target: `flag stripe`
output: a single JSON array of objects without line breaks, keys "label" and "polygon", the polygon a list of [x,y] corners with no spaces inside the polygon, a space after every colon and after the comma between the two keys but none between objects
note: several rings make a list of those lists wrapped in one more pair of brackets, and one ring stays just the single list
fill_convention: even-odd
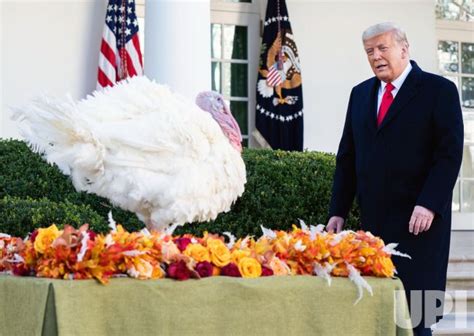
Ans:
[{"label": "flag stripe", "polygon": [[133,61],[131,58],[129,53],[128,53],[126,49],[124,55],[125,53],[127,68],[128,74],[130,77],[138,75],[137,74],[137,73],[134,66]]},{"label": "flag stripe", "polygon": [[97,87],[102,88],[106,86],[112,86],[117,82],[128,77],[143,74],[143,64],[138,35],[138,21],[135,12],[135,0],[109,0],[107,8],[98,64],[98,72]]},{"label": "flag stripe", "polygon": [[126,50],[131,62],[134,69],[135,75],[140,74],[141,74],[141,71],[140,70],[142,66],[139,60],[139,56],[133,43],[134,42],[130,42],[126,44]]},{"label": "flag stripe", "polygon": [[143,69],[143,59],[140,47],[140,44],[138,34],[137,34],[133,36],[132,41],[135,48],[136,52],[137,53],[141,68]]},{"label": "flag stripe", "polygon": [[113,82],[111,81],[110,80],[100,68],[98,71],[98,88],[103,88],[107,86],[113,86]]}]

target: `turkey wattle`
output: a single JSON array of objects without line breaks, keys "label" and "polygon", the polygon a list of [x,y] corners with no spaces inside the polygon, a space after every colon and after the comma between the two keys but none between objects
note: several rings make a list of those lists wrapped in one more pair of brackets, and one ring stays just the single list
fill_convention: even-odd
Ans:
[{"label": "turkey wattle", "polygon": [[214,92],[204,92],[198,95],[196,104],[173,92],[167,87],[151,81],[144,77],[135,77],[94,94],[79,102],[42,97],[33,101],[23,108],[15,109],[13,116],[19,123],[21,133],[34,150],[43,154],[47,161],[56,164],[62,172],[70,176],[76,189],[108,198],[113,204],[135,213],[151,229],[159,230],[169,225],[212,220],[220,213],[228,211],[235,200],[242,195],[246,181],[245,166],[241,156],[241,135],[237,123],[220,95]]}]

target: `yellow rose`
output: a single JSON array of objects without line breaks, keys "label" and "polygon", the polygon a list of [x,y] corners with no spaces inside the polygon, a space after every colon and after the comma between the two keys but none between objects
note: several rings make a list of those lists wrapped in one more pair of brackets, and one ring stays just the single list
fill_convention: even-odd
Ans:
[{"label": "yellow rose", "polygon": [[42,228],[38,229],[38,233],[35,239],[34,246],[35,251],[39,253],[43,254],[47,248],[49,248],[56,238],[57,238],[62,234],[54,224],[47,228]]},{"label": "yellow rose", "polygon": [[238,266],[242,258],[251,256],[250,255],[250,251],[246,250],[234,250],[231,254],[232,262],[236,264]]},{"label": "yellow rose", "polygon": [[214,265],[219,267],[223,267],[230,263],[231,259],[231,255],[229,250],[221,240],[213,239],[212,240],[208,240],[208,246],[211,256],[211,261]]},{"label": "yellow rose", "polygon": [[185,250],[184,249],[184,254],[192,258],[197,262],[201,262],[205,261],[210,262],[210,257],[209,252],[205,247],[200,244],[188,244]]},{"label": "yellow rose", "polygon": [[238,265],[239,270],[243,278],[255,278],[259,277],[262,273],[262,269],[260,264],[255,258],[247,257],[242,257]]}]

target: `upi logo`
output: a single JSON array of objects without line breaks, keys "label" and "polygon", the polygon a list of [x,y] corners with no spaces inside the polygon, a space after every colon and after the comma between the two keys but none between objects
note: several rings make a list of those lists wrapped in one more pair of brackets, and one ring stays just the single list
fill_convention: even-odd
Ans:
[{"label": "upi logo", "polygon": [[444,291],[428,290],[425,291],[415,290],[410,291],[410,301],[411,303],[410,312],[407,311],[407,301],[405,291],[397,289],[394,293],[394,302],[395,306],[394,313],[394,319],[397,326],[406,329],[410,329],[417,326],[423,322],[426,329],[436,323],[436,318],[447,314],[451,312],[456,312],[454,320],[454,328],[459,329],[467,328],[467,290],[459,290],[452,292],[453,295]]}]

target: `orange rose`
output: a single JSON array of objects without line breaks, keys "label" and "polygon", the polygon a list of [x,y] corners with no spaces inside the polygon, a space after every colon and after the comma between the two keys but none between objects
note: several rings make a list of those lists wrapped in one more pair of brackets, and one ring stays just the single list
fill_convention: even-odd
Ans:
[{"label": "orange rose", "polygon": [[274,275],[288,275],[292,272],[291,271],[287,264],[278,258],[277,257],[273,257],[268,266],[273,271]]}]

